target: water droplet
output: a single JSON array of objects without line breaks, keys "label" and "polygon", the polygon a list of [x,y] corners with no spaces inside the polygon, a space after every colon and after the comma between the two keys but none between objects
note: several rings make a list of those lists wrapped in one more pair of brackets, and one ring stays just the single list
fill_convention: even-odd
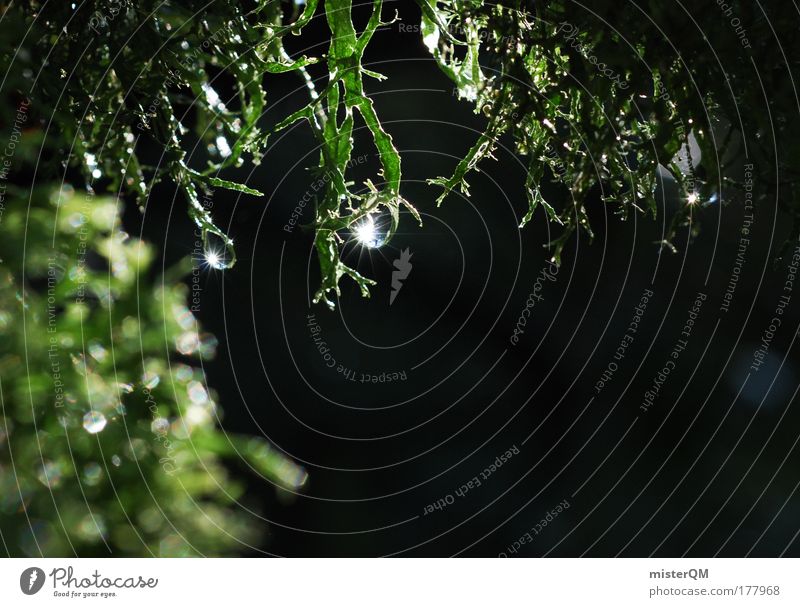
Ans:
[{"label": "water droplet", "polygon": [[304,468],[295,464],[289,460],[285,460],[277,466],[275,472],[281,481],[288,486],[295,489],[304,485],[307,480],[308,475]]},{"label": "water droplet", "polygon": [[117,455],[113,455],[111,459],[112,464],[116,467],[120,467],[121,465],[121,458]]},{"label": "water droplet", "polygon": [[114,277],[125,281],[130,274],[130,266],[124,258],[118,258],[120,259],[115,259],[111,265],[112,272]]},{"label": "water droplet", "polygon": [[121,392],[126,394],[130,394],[134,391],[134,387],[132,383],[118,383],[118,387]]},{"label": "water droplet", "polygon": [[199,353],[203,359],[208,359],[213,358],[216,353],[216,349],[218,345],[218,341],[213,334],[205,333],[200,336]]},{"label": "water droplet", "polygon": [[232,152],[227,140],[222,136],[218,136],[215,141],[217,149],[221,157],[226,158],[230,156]]},{"label": "water droplet", "polygon": [[[93,178],[99,178],[103,175],[98,166],[96,156],[90,153],[85,153],[84,158],[87,168],[91,173]],[[86,120],[89,122],[93,121],[93,117],[87,114]]]},{"label": "water droplet", "polygon": [[102,431],[107,426],[107,419],[103,413],[96,411],[90,411],[83,416],[83,426],[85,430],[91,434],[96,434]]},{"label": "water droplet", "polygon": [[211,419],[209,407],[203,405],[193,404],[187,408],[184,417],[185,424],[191,429],[200,426],[206,425]]},{"label": "water droplet", "polygon": [[219,111],[225,111],[226,107],[220,100],[220,98],[216,91],[208,84],[203,82],[202,87],[205,94],[206,100],[209,106],[213,109]]},{"label": "water droplet", "polygon": [[84,159],[88,168],[93,171],[97,166],[96,156],[88,152],[84,154]]},{"label": "water droplet", "polygon": [[473,85],[466,85],[461,87],[459,91],[459,98],[468,100],[469,101],[475,101],[477,98],[477,87]]},{"label": "water droplet", "polygon": [[175,375],[177,380],[183,383],[185,383],[191,380],[194,374],[193,369],[189,365],[181,364],[176,366]]},{"label": "water droplet", "polygon": [[206,251],[204,254],[204,260],[207,265],[213,269],[217,269],[220,270],[225,268],[222,258],[221,254],[216,251]]},{"label": "water droplet", "polygon": [[71,359],[74,366],[77,372],[81,375],[86,375],[87,369],[86,362],[82,353],[78,354],[71,354]]},{"label": "water droplet", "polygon": [[86,273],[85,269],[82,265],[80,266],[74,266],[69,269],[68,275],[71,281],[76,282],[85,282]]},{"label": "water droplet", "polygon": [[235,251],[233,247],[233,241],[221,235],[206,230],[203,235],[204,246],[203,263],[213,269],[220,270],[224,270],[233,266],[235,262]]},{"label": "water droplet", "polygon": [[372,215],[368,215],[362,220],[355,224],[353,227],[352,235],[359,243],[368,248],[377,248],[383,245],[386,239],[386,233],[382,226],[375,219]]},{"label": "water droplet", "polygon": [[67,218],[67,222],[72,228],[77,229],[81,227],[87,220],[85,216],[82,213],[76,212],[71,214]]},{"label": "water droplet", "polygon": [[190,310],[185,306],[173,306],[173,312],[178,323],[184,330],[188,331],[194,328],[197,323],[196,319]]},{"label": "water droplet", "polygon": [[191,381],[187,386],[187,391],[191,401],[196,404],[204,404],[208,399],[208,394],[204,386],[198,381]]},{"label": "water droplet", "polygon": [[176,346],[179,353],[186,355],[193,354],[197,349],[199,345],[199,338],[197,333],[192,331],[188,331],[181,334],[176,340]]},{"label": "water droplet", "polygon": [[157,417],[151,424],[151,431],[156,434],[162,435],[167,433],[170,425],[168,419],[161,417]]},{"label": "water droplet", "polygon": [[146,372],[142,375],[141,380],[145,388],[152,390],[157,387],[160,382],[160,376],[153,372]]}]

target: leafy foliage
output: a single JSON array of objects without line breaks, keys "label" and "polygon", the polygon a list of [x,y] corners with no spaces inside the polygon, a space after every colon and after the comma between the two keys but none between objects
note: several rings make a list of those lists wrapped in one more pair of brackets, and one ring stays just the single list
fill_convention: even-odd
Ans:
[{"label": "leafy foliage", "polygon": [[[184,194],[190,215],[208,241],[222,241],[227,266],[236,262],[232,240],[218,227],[200,197],[216,187],[255,197],[261,193],[224,175],[232,168],[261,161],[269,135],[296,123],[308,124],[320,148],[315,171],[324,177],[313,226],[322,282],[314,300],[333,306],[342,276],[351,277],[366,296],[372,281],[341,261],[342,235],[380,212],[391,217],[388,238],[396,231],[402,208],[420,217],[401,194],[401,158],[365,91],[364,78],[384,78],[362,66],[370,41],[384,22],[382,0],[375,0],[363,31],[354,26],[351,0],[293,3],[270,0],[132,0],[49,2],[5,4],[0,21],[2,142],[23,139],[27,150],[0,166],[0,379],[0,530],[7,550],[23,554],[164,554],[226,553],[238,549],[237,537],[257,535],[258,529],[233,507],[242,490],[227,478],[221,458],[238,455],[282,486],[301,485],[305,473],[259,440],[225,436],[216,422],[220,411],[190,357],[212,355],[214,339],[202,333],[188,309],[179,271],[154,278],[148,268],[153,249],[121,233],[118,214],[122,199],[145,209],[157,182],[169,180]],[[696,212],[738,185],[729,168],[743,159],[755,167],[754,198],[775,199],[795,220],[794,238],[800,233],[800,122],[788,119],[800,109],[795,90],[799,59],[793,3],[709,2],[690,7],[649,0],[599,0],[588,6],[564,0],[483,2],[479,0],[416,0],[423,13],[421,37],[445,75],[486,120],[485,130],[450,175],[432,181],[443,189],[440,201],[456,188],[468,194],[468,178],[507,135],[528,162],[526,224],[539,209],[564,230],[552,244],[555,260],[576,229],[592,234],[587,205],[596,193],[623,218],[640,209],[656,214],[660,165],[676,178],[686,201],[662,237],[667,246]],[[266,75],[291,73],[306,83],[309,102],[267,130],[261,119],[267,107]],[[356,121],[364,121],[381,161],[380,174],[358,186],[348,179]],[[326,20],[331,39],[324,57],[291,57],[284,47],[286,36],[300,35],[314,17]],[[10,175],[16,183],[70,182],[83,190],[5,187]],[[326,61],[328,79],[318,91],[306,67]],[[211,153],[203,167],[189,150],[199,147]],[[697,141],[702,158],[691,158],[691,138]],[[555,184],[563,196],[545,197]]]},{"label": "leafy foliage", "polygon": [[[662,164],[675,176],[687,200],[707,204],[733,183],[726,171],[744,137],[752,141],[746,152],[758,171],[759,197],[777,197],[785,210],[798,217],[797,171],[789,160],[797,149],[798,123],[784,119],[796,109],[796,99],[781,64],[797,74],[798,54],[791,4],[781,3],[768,8],[743,2],[710,3],[688,11],[652,0],[621,4],[608,0],[586,6],[561,0],[488,3],[480,0],[416,0],[423,12],[422,36],[443,71],[487,119],[486,129],[449,177],[432,180],[443,188],[442,198],[456,188],[468,193],[467,176],[491,155],[501,135],[510,134],[519,153],[528,156],[527,193],[529,208],[520,225],[527,223],[539,207],[564,230],[553,244],[555,259],[576,228],[591,232],[585,203],[598,187],[603,201],[625,218],[632,210],[658,211],[655,195]],[[203,190],[220,186],[255,196],[259,192],[220,176],[220,172],[243,163],[247,155],[258,164],[268,137],[259,120],[267,106],[264,75],[294,72],[308,84],[309,103],[277,123],[272,132],[306,120],[321,147],[316,171],[326,176],[326,187],[318,196],[314,230],[322,283],[315,299],[329,303],[343,275],[353,278],[366,296],[371,281],[340,261],[341,233],[382,209],[392,217],[388,237],[395,231],[402,205],[419,218],[400,192],[401,159],[363,87],[363,77],[383,78],[361,65],[369,43],[382,21],[382,0],[373,1],[371,17],[360,34],[353,25],[350,0],[313,1],[292,7],[274,0],[247,3],[114,0],[106,2],[16,4],[5,13],[0,45],[5,49],[7,113],[20,93],[32,98],[46,136],[57,130],[64,145],[53,151],[84,170],[86,181],[133,193],[144,206],[154,183],[167,178],[178,184],[188,202],[189,212],[206,236],[221,240],[227,248],[226,263],[235,262],[234,246],[199,200]],[[321,58],[289,56],[282,41],[324,15],[331,33],[325,85],[318,92],[305,68]],[[367,125],[382,163],[381,177],[356,188],[346,177],[356,118]],[[190,167],[186,148],[198,138],[215,156],[206,167]],[[147,139],[157,143],[164,152],[155,166],[141,164],[136,151]],[[667,245],[693,214],[689,203],[674,218],[663,239]],[[545,198],[546,183],[562,185],[566,205]],[[216,89],[232,81],[235,95],[224,104]],[[700,146],[702,164],[688,157],[690,135]],[[742,112],[740,107],[764,107],[764,112]],[[783,180],[775,184],[775,168]]]},{"label": "leafy foliage", "polygon": [[[65,142],[68,162],[82,168],[88,185],[102,180],[110,191],[129,191],[144,208],[153,185],[166,177],[178,185],[188,202],[190,214],[207,238],[220,239],[227,249],[226,264],[236,262],[232,240],[218,228],[199,197],[202,190],[219,186],[259,197],[260,192],[218,176],[227,168],[241,165],[247,153],[258,164],[268,136],[258,124],[267,103],[262,80],[267,73],[296,72],[308,81],[311,102],[278,124],[273,133],[303,118],[308,121],[320,144],[319,172],[329,176],[329,184],[318,200],[315,230],[323,283],[316,297],[333,305],[328,296],[345,274],[356,280],[366,296],[370,282],[339,260],[340,231],[384,208],[392,218],[389,236],[396,230],[401,204],[416,212],[400,195],[400,158],[363,88],[363,76],[382,78],[360,65],[367,45],[381,22],[381,2],[376,2],[366,30],[358,35],[351,19],[351,1],[328,0],[325,10],[332,37],[328,54],[329,82],[319,95],[304,68],[317,58],[290,58],[281,41],[288,34],[298,34],[317,12],[317,0],[309,0],[301,14],[285,19],[280,1],[257,2],[250,10],[236,2],[119,1],[115,3],[83,2],[75,10],[65,3],[33,3],[8,10],[0,46],[5,49],[21,48],[25,51],[16,57],[7,51],[4,63],[9,75],[4,90],[11,109],[19,93],[30,97],[40,122],[58,130],[57,142]],[[366,193],[356,193],[345,177],[351,153],[355,109],[372,133],[383,166],[378,187],[369,180]],[[185,148],[191,134],[186,124],[191,118],[195,136],[213,150],[216,158],[205,167],[189,167]],[[142,165],[136,151],[146,138],[155,141],[164,152],[157,166]],[[214,87],[227,78],[235,83],[236,95],[227,106]],[[45,65],[37,65],[41,56],[49,56]]]},{"label": "leafy foliage", "polygon": [[[689,221],[694,203],[706,203],[722,196],[725,185],[738,185],[725,174],[743,138],[753,141],[744,157],[757,168],[756,199],[777,198],[796,221],[800,210],[797,167],[790,159],[797,156],[798,122],[786,120],[799,109],[786,69],[797,75],[800,56],[794,28],[798,16],[793,5],[779,2],[768,7],[748,2],[706,3],[688,8],[652,0],[622,3],[609,0],[585,5],[564,1],[487,3],[477,0],[418,0],[423,12],[423,37],[437,63],[458,89],[488,119],[485,130],[450,177],[432,180],[444,189],[440,201],[455,187],[468,194],[467,175],[492,153],[500,136],[509,132],[519,153],[528,156],[527,194],[530,212],[520,222],[524,225],[541,205],[549,219],[565,227],[553,244],[556,261],[568,237],[579,227],[592,234],[585,206],[591,192],[599,186],[603,200],[624,217],[633,209],[657,212],[658,164],[665,165],[677,180],[687,202],[663,237],[669,247],[678,227]],[[544,198],[542,186],[548,182],[560,184],[569,203],[558,209]],[[696,171],[697,158],[690,158],[689,135],[697,139],[703,162]]]},{"label": "leafy foliage", "polygon": [[5,236],[0,241],[0,477],[0,533],[6,550],[18,556],[62,555],[169,556],[237,553],[253,542],[263,530],[259,519],[246,515],[239,503],[243,488],[231,479],[220,458],[239,457],[283,487],[296,488],[305,480],[304,470],[275,453],[263,439],[226,435],[217,426],[221,415],[214,392],[207,389],[203,369],[192,365],[192,359],[209,360],[214,354],[217,340],[202,331],[186,304],[188,288],[178,281],[181,269],[153,279],[147,270],[153,258],[153,248],[119,230],[118,204],[110,199],[79,195],[67,187],[51,193],[37,189],[29,196],[17,191],[7,200],[3,220]]},{"label": "leafy foliage", "polygon": [[[311,99],[309,104],[280,123],[275,130],[283,128],[300,119],[305,119],[311,125],[320,147],[319,173],[329,176],[317,203],[315,243],[322,271],[322,284],[314,301],[324,300],[331,308],[333,304],[327,294],[332,291],[339,292],[338,284],[341,277],[346,274],[358,283],[364,296],[369,294],[368,286],[374,283],[340,260],[340,232],[384,208],[389,212],[391,219],[388,238],[396,231],[399,221],[400,206],[404,205],[419,221],[419,216],[413,206],[400,196],[401,160],[390,136],[381,125],[371,99],[364,94],[363,75],[380,79],[384,76],[365,69],[361,62],[367,45],[378,27],[389,23],[381,23],[382,0],[375,0],[370,18],[364,31],[358,35],[353,24],[350,0],[327,0],[326,15],[331,34],[331,40],[327,56],[329,79],[321,95],[310,87]],[[354,109],[361,116],[372,136],[381,160],[383,184],[381,189],[368,180],[366,194],[358,194],[346,180],[345,173],[350,162],[353,145]]]},{"label": "leafy foliage", "polygon": [[[5,111],[16,106],[12,99],[21,94],[32,99],[35,116],[44,130],[44,144],[70,165],[80,167],[89,186],[100,183],[110,191],[131,193],[144,208],[153,185],[166,177],[178,185],[188,202],[190,215],[206,236],[220,238],[227,248],[229,265],[236,261],[231,241],[215,224],[200,200],[199,192],[210,187],[222,187],[257,196],[261,193],[219,177],[220,170],[241,165],[247,152],[257,164],[266,138],[257,124],[265,108],[266,96],[261,81],[265,73],[296,69],[302,62],[288,62],[279,39],[288,30],[281,28],[282,14],[279,2],[261,2],[248,12],[237,2],[176,2],[115,0],[110,2],[52,3],[16,3],[4,12],[1,45],[4,50],[3,64],[6,80],[2,91],[8,101]],[[189,167],[185,145],[193,136],[209,148],[213,157],[206,167]],[[155,142],[163,152],[155,165],[145,165],[138,159],[141,146]],[[228,108],[215,88],[229,78],[235,83],[236,95]]]}]

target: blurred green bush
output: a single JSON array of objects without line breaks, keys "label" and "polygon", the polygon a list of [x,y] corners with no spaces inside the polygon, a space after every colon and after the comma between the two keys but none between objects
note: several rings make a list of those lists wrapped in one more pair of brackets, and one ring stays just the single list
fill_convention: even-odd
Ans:
[{"label": "blurred green bush", "polygon": [[177,270],[159,276],[150,271],[154,248],[121,232],[117,201],[62,189],[35,189],[30,193],[9,189],[4,200],[0,246],[0,531],[5,551],[14,556],[185,556],[237,554],[258,543],[266,524],[240,502],[243,486],[232,479],[222,462],[223,457],[243,458],[252,468],[285,488],[298,488],[305,480],[305,471],[281,456],[262,439],[227,435],[219,426],[221,411],[198,363],[214,355],[216,339],[203,331],[187,306],[188,290]]}]

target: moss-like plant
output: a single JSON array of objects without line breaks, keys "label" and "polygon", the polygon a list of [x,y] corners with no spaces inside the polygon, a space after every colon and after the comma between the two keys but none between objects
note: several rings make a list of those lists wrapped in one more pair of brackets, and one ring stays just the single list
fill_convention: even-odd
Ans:
[{"label": "moss-like plant", "polygon": [[[587,6],[569,0],[489,2],[478,0],[416,0],[422,12],[422,38],[447,77],[487,120],[484,131],[450,177],[432,180],[448,193],[455,188],[468,193],[467,177],[494,149],[500,136],[509,133],[529,163],[525,187],[530,205],[523,226],[539,207],[564,230],[553,243],[555,259],[575,229],[591,230],[585,205],[593,188],[624,218],[635,209],[655,213],[659,163],[672,172],[689,204],[673,217],[662,242],[670,246],[678,228],[687,223],[693,209],[721,197],[732,180],[723,166],[733,158],[729,146],[747,138],[747,159],[758,170],[758,196],[778,198],[783,209],[798,217],[797,169],[790,159],[797,150],[798,123],[787,119],[799,108],[790,75],[797,75],[798,51],[793,29],[796,18],[787,2],[768,7],[733,0],[722,7],[713,3],[689,9],[653,1],[622,3],[606,0]],[[353,278],[366,296],[371,281],[340,261],[341,232],[383,208],[391,217],[387,238],[395,232],[401,205],[420,218],[401,193],[401,159],[365,91],[363,78],[383,78],[362,65],[370,41],[382,22],[382,0],[373,1],[371,17],[361,33],[353,26],[351,0],[288,4],[270,0],[247,3],[143,0],[106,2],[12,4],[4,14],[0,46],[4,50],[4,97],[29,96],[42,122],[46,145],[54,146],[66,162],[82,167],[88,184],[101,180],[112,190],[128,190],[145,206],[153,183],[170,178],[186,196],[189,212],[208,238],[220,239],[227,249],[221,267],[235,262],[234,245],[201,203],[199,191],[220,186],[256,196],[260,192],[221,177],[221,172],[247,161],[259,163],[268,137],[260,119],[267,105],[264,75],[294,72],[308,82],[309,103],[278,122],[272,132],[305,119],[321,146],[317,170],[327,176],[325,189],[318,195],[314,225],[322,282],[315,299],[329,303],[343,275]],[[346,175],[353,149],[351,134],[360,119],[371,134],[382,164],[381,175],[355,190]],[[287,35],[299,35],[313,17],[327,20],[331,40],[324,57],[290,57],[282,44]],[[183,143],[191,130],[214,152],[207,167],[189,167]],[[157,166],[142,166],[136,151],[145,138],[154,140],[164,152]],[[544,198],[542,185],[548,181],[563,185],[569,203],[560,207]],[[324,58],[329,79],[318,89],[304,68]],[[214,87],[226,79],[234,82],[235,96],[226,106]],[[697,140],[703,159],[690,158],[690,135]]]},{"label": "moss-like plant", "polygon": [[[630,2],[517,1],[490,3],[477,0],[422,0],[424,41],[443,71],[487,119],[485,130],[450,177],[432,180],[445,189],[440,200],[456,187],[468,194],[467,177],[493,151],[500,136],[509,133],[519,154],[528,158],[527,193],[530,212],[520,221],[523,226],[541,206],[550,220],[564,226],[561,235],[552,243],[555,261],[572,233],[580,227],[592,235],[585,204],[599,188],[601,199],[625,219],[634,210],[658,211],[656,196],[660,164],[677,180],[684,203],[665,232],[662,243],[671,248],[678,228],[689,223],[693,211],[719,201],[744,185],[729,174],[733,162],[753,164],[757,175],[752,193],[756,200],[776,199],[795,219],[793,239],[799,234],[800,184],[797,166],[800,104],[793,84],[800,73],[800,53],[795,34],[798,14],[785,2],[768,5],[735,1],[687,6],[653,0]],[[541,187],[548,182],[562,186],[566,203],[560,209],[546,200]],[[695,140],[702,158],[692,158],[690,137]]]},{"label": "moss-like plant", "polygon": [[[177,274],[155,279],[146,271],[153,249],[121,234],[118,206],[159,204],[150,194],[157,183],[168,180],[180,190],[220,269],[235,263],[234,243],[216,224],[202,196],[217,187],[259,197],[260,192],[224,176],[233,167],[260,162],[270,135],[300,121],[312,130],[320,150],[314,169],[325,185],[317,194],[313,228],[322,281],[314,299],[333,307],[342,277],[354,279],[366,296],[372,281],[341,261],[343,235],[382,211],[390,216],[387,239],[396,231],[403,207],[419,222],[418,212],[403,197],[401,158],[370,99],[365,81],[384,77],[363,67],[371,41],[387,23],[381,0],[374,0],[364,29],[354,26],[352,0],[282,2],[275,0],[89,0],[4,2],[0,14],[0,145],[0,262],[0,529],[5,550],[15,554],[221,554],[241,549],[240,536],[254,537],[259,528],[233,505],[241,492],[221,467],[222,457],[238,454],[283,486],[296,487],[303,482],[304,470],[275,454],[262,440],[226,437],[219,429],[215,396],[206,389],[201,371],[185,357],[211,355],[214,340],[198,330]],[[794,3],[710,2],[687,6],[655,0],[540,1],[416,0],[422,14],[421,41],[462,98],[486,118],[484,131],[448,177],[431,176],[443,199],[455,188],[468,195],[468,181],[505,135],[528,162],[525,225],[539,210],[562,229],[551,245],[555,261],[576,229],[592,234],[587,205],[599,200],[624,218],[637,211],[659,212],[656,189],[665,168],[678,182],[685,203],[670,217],[661,242],[669,247],[678,232],[711,204],[726,202],[737,181],[730,164],[746,164],[754,177],[746,194],[756,200],[775,200],[794,219],[793,239],[800,233],[800,142],[797,16]],[[263,120],[269,99],[264,80],[277,73],[305,80],[309,101],[268,127]],[[349,180],[354,130],[364,123],[380,158],[381,172],[357,187]],[[331,38],[322,57],[290,56],[283,42],[300,34],[313,18],[326,21]],[[199,141],[211,156],[203,167],[187,151]],[[306,68],[315,62],[327,66],[327,77],[315,84]],[[563,196],[546,198],[555,185]],[[74,187],[41,187],[67,181]]]},{"label": "moss-like plant", "polygon": [[120,230],[119,204],[108,198],[79,194],[67,187],[58,190],[7,191],[2,219],[4,236],[0,241],[0,534],[5,550],[15,556],[146,556],[217,555],[239,553],[256,546],[264,528],[260,518],[244,509],[242,484],[232,479],[223,463],[224,458],[239,458],[283,488],[297,489],[305,481],[305,472],[271,448],[263,439],[226,434],[219,429],[222,412],[198,362],[214,357],[216,338],[203,331],[187,305],[188,288],[180,280],[181,268],[157,277],[149,271],[154,249]]}]

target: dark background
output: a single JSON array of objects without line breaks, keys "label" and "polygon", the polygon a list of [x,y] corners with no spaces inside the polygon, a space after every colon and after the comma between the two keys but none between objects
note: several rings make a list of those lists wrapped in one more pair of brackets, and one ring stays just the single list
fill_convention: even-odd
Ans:
[{"label": "dark background", "polygon": [[[678,202],[673,182],[665,181],[658,218],[638,214],[623,223],[596,198],[589,206],[596,238],[572,237],[555,281],[547,281],[518,345],[508,341],[549,255],[543,245],[558,231],[539,213],[523,231],[516,227],[525,212],[524,169],[507,142],[469,178],[471,198],[453,194],[437,208],[438,189],[424,180],[449,174],[474,141],[484,121],[457,97],[416,34],[396,23],[378,32],[368,50],[366,66],[389,77],[366,83],[379,115],[403,157],[403,195],[423,213],[422,229],[405,213],[398,236],[379,250],[348,246],[345,260],[379,282],[368,300],[345,278],[335,312],[309,302],[320,280],[310,232],[297,228],[290,234],[282,229],[310,184],[318,149],[305,123],[273,137],[262,165],[229,175],[267,193],[264,200],[217,191],[212,213],[235,239],[239,261],[229,272],[203,270],[200,321],[221,339],[218,356],[204,366],[225,412],[224,427],[231,432],[261,434],[308,470],[309,478],[301,493],[284,492],[235,461],[231,464],[248,483],[247,504],[270,521],[267,542],[252,549],[243,537],[242,554],[301,556],[454,555],[497,556],[527,532],[533,537],[515,555],[588,556],[774,556],[797,555],[798,415],[793,401],[798,383],[793,347],[799,316],[794,295],[762,369],[747,375],[753,356],[781,296],[787,260],[776,263],[773,256],[788,234],[787,221],[768,203],[759,206],[741,274],[728,312],[719,311],[736,259],[743,213],[741,193],[724,192],[721,201],[696,210],[702,234],[691,242],[683,229],[672,253],[656,245]],[[181,200],[165,185],[142,216],[131,210],[125,220],[163,248],[165,266],[189,254],[193,231]],[[638,408],[678,340],[698,291],[707,294],[687,346],[649,411]],[[293,75],[269,79],[266,126],[305,104],[306,91]],[[404,371],[408,380],[375,385],[351,380],[325,365],[306,323],[312,313],[333,358],[358,375]],[[597,395],[593,386],[612,359],[646,287],[654,291],[638,331],[612,379]],[[360,123],[354,155],[369,154],[369,161],[352,169],[352,181],[377,180],[375,150]],[[305,32],[294,53],[322,54],[330,32],[318,17]],[[413,269],[390,307],[391,264],[407,246],[413,254]],[[520,452],[462,498],[454,493],[514,445]],[[397,9],[405,27],[420,23],[414,4],[398,1],[383,10]],[[570,504],[535,535],[530,530],[566,499]],[[425,516],[425,507],[450,494],[454,503]],[[313,210],[308,204],[303,221],[311,221]]]}]

